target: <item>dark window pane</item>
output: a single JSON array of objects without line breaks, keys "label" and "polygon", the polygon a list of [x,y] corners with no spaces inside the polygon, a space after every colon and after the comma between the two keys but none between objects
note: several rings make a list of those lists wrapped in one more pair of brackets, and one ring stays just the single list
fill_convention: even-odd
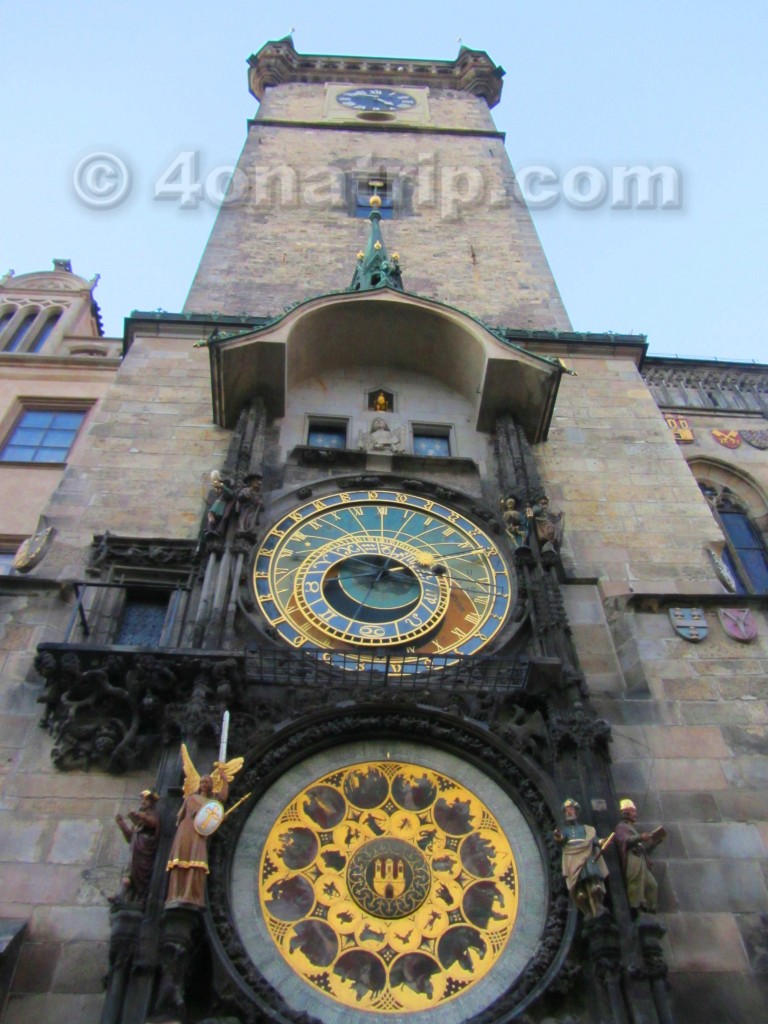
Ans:
[{"label": "dark window pane", "polygon": [[435,436],[414,434],[414,454],[423,456],[442,457],[450,457],[450,447],[449,438],[445,436]]},{"label": "dark window pane", "polygon": [[751,550],[745,550],[743,549],[739,551],[739,556],[751,583],[752,587],[759,592],[768,592],[768,559],[763,551]]},{"label": "dark window pane", "polygon": [[760,539],[749,520],[748,516],[743,513],[721,513],[720,517],[727,535],[735,547],[758,548],[762,547]]},{"label": "dark window pane", "polygon": [[33,323],[37,315],[37,311],[27,315],[22,321],[13,333],[8,343],[5,348],[6,351],[12,352],[17,350],[23,342]]},{"label": "dark window pane", "polygon": [[346,446],[346,428],[318,427],[310,427],[308,435],[308,445],[314,447],[322,447],[344,449]]},{"label": "dark window pane", "polygon": [[58,321],[60,314],[56,313],[48,317],[41,329],[38,333],[31,348],[31,352],[39,352]]},{"label": "dark window pane", "polygon": [[133,596],[128,594],[120,626],[115,639],[115,644],[135,646],[152,646],[159,643],[165,622],[168,601],[166,594]]}]

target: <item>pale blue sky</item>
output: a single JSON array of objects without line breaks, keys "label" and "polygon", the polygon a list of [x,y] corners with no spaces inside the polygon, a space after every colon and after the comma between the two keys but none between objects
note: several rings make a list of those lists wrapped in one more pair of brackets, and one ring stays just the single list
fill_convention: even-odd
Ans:
[{"label": "pale blue sky", "polygon": [[[516,169],[543,164],[561,176],[582,164],[609,174],[614,165],[672,166],[682,181],[681,206],[670,210],[575,209],[563,200],[533,216],[576,330],[647,332],[652,353],[768,361],[763,310],[767,264],[766,133],[768,6],[759,0],[724,5],[700,1],[547,3],[417,3],[394,0],[380,5],[292,2],[271,5],[264,14],[256,3],[163,0],[159,3],[32,0],[3,9],[3,157],[0,166],[0,273],[11,266],[18,273],[49,268],[52,257],[69,257],[80,275],[102,274],[96,293],[109,334],[122,334],[122,320],[133,308],[180,310],[216,213],[209,201],[187,210],[152,198],[154,182],[180,150],[196,150],[203,178],[214,168],[235,163],[256,105],[246,88],[246,58],[268,40],[282,37],[293,27],[298,51],[450,59],[456,55],[459,36],[467,46],[486,50],[507,71],[502,101],[493,113]],[[131,169],[134,189],[124,203],[111,210],[91,210],[78,201],[71,180],[79,160],[98,150],[118,154]]]}]

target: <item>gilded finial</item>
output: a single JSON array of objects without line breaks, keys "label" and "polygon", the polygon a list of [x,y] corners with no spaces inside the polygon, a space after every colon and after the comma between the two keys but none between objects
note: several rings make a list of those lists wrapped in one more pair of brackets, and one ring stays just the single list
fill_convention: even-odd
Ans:
[{"label": "gilded finial", "polygon": [[369,200],[369,204],[372,208],[377,209],[381,207],[382,203],[381,197],[375,193],[370,196]]}]

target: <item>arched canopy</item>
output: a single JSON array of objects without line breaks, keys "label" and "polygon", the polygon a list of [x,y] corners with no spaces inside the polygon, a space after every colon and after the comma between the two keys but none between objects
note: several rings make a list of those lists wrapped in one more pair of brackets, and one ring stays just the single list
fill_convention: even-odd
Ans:
[{"label": "arched canopy", "polygon": [[266,327],[248,334],[218,339],[210,343],[215,423],[232,428],[244,403],[261,396],[272,416],[284,416],[289,391],[303,380],[338,368],[374,366],[429,374],[466,397],[475,410],[477,430],[491,430],[496,416],[512,412],[532,442],[546,437],[562,369],[554,360],[533,354],[500,339],[472,317],[440,303],[388,289],[353,294],[345,293],[310,300]]}]

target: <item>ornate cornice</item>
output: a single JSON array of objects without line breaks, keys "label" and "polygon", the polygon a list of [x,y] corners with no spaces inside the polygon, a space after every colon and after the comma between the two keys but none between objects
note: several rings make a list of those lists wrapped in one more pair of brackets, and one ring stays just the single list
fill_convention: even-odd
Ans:
[{"label": "ornate cornice", "polygon": [[485,51],[475,50],[462,46],[456,59],[451,61],[408,60],[366,57],[300,54],[295,50],[292,37],[288,36],[281,40],[268,42],[249,59],[249,90],[258,100],[262,99],[266,88],[289,83],[323,84],[333,82],[405,86],[427,86],[431,89],[448,89],[466,92],[483,98],[492,109],[500,100],[504,69],[494,64]]}]

